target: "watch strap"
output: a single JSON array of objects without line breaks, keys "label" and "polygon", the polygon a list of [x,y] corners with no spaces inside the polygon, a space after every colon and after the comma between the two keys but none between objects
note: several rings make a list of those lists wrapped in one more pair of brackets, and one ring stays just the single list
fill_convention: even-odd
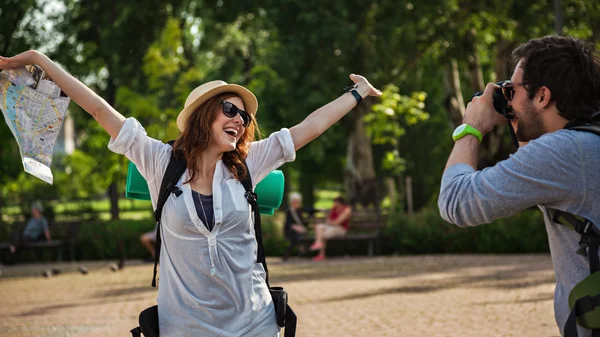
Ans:
[{"label": "watch strap", "polygon": [[357,105],[359,105],[363,99],[361,95],[357,92],[356,88],[358,87],[358,84],[354,84],[354,85],[344,87],[344,92],[349,92],[353,95],[357,102]]}]

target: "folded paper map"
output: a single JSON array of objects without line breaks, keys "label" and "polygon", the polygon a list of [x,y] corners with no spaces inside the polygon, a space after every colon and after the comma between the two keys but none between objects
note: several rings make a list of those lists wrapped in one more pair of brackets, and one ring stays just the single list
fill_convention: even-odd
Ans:
[{"label": "folded paper map", "polygon": [[61,96],[61,90],[50,80],[25,68],[5,70],[0,73],[0,107],[6,122],[18,143],[25,172],[29,173],[50,184],[53,184],[53,176],[50,168],[52,159],[54,145],[60,133],[70,100],[68,97]]}]

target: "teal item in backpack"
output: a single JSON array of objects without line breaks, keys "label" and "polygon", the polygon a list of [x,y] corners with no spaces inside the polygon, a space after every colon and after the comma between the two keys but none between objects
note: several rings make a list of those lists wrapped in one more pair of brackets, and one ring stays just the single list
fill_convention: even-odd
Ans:
[{"label": "teal item in backpack", "polygon": [[[283,172],[279,170],[274,170],[261,181],[255,188],[255,192],[258,196],[258,201],[260,214],[273,215],[275,209],[279,208],[282,202],[285,182]],[[132,162],[128,163],[128,171],[126,181],[126,189],[125,194],[126,198],[142,200],[151,200],[147,183]]]},{"label": "teal item in backpack", "polygon": [[577,317],[577,322],[579,325],[588,329],[600,329],[600,306],[595,306],[594,299],[599,297],[600,293],[600,271],[592,274],[577,284],[572,290],[569,295],[569,308],[573,310],[574,307],[577,300],[591,302],[590,307],[587,312],[583,313]]}]

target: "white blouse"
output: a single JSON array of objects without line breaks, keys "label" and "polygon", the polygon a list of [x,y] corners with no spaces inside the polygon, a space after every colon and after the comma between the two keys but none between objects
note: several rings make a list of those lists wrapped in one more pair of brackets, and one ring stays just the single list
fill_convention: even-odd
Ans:
[{"label": "white blouse", "polygon": [[[189,178],[187,169],[177,185],[183,192],[178,198],[173,193],[164,204],[161,223],[160,284],[158,294],[159,325],[161,337],[190,336],[276,336],[279,331],[276,321],[271,297],[266,284],[264,268],[260,263],[256,263],[257,249],[251,208],[244,196],[245,191],[243,186],[222,163],[218,160],[212,182],[215,228],[209,232],[197,215],[189,184],[181,184]],[[116,139],[111,139],[108,146],[111,151],[124,155],[136,165],[140,173],[147,180],[153,207],[155,209],[161,184],[173,147],[147,136],[145,130],[137,120],[129,117],[124,123]],[[285,163],[295,159],[295,148],[289,130],[284,128],[265,139],[252,143],[246,160],[254,187],[273,170]]]}]

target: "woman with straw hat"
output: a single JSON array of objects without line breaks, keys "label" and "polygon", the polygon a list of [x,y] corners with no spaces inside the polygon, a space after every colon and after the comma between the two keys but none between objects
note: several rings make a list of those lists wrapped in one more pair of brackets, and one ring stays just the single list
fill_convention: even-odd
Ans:
[{"label": "woman with straw hat", "polygon": [[[288,129],[284,128],[259,141],[253,139],[258,130],[256,118],[258,103],[256,97],[244,87],[220,81],[212,81],[199,86],[190,93],[177,119],[177,126],[182,133],[172,146],[147,136],[144,129],[137,120],[123,116],[100,97],[41,53],[36,51],[28,51],[10,58],[0,57],[0,69],[20,67],[30,64],[38,64],[69,97],[96,119],[111,137],[108,148],[117,153],[123,154],[135,164],[148,183],[153,204],[155,207],[160,184],[173,149],[181,150],[187,162],[187,169],[177,185],[183,192],[180,197],[168,199],[163,209],[161,223],[162,251],[158,299],[160,336],[277,336],[279,332],[262,264],[256,263],[257,243],[255,239],[252,219],[240,180],[249,173],[255,186],[270,172],[286,162],[294,160],[296,151],[320,135],[357,105],[364,97],[382,95],[364,77],[352,74],[350,78],[355,84],[352,89],[335,100],[315,111],[299,124]],[[249,172],[244,168],[245,159]]]}]

